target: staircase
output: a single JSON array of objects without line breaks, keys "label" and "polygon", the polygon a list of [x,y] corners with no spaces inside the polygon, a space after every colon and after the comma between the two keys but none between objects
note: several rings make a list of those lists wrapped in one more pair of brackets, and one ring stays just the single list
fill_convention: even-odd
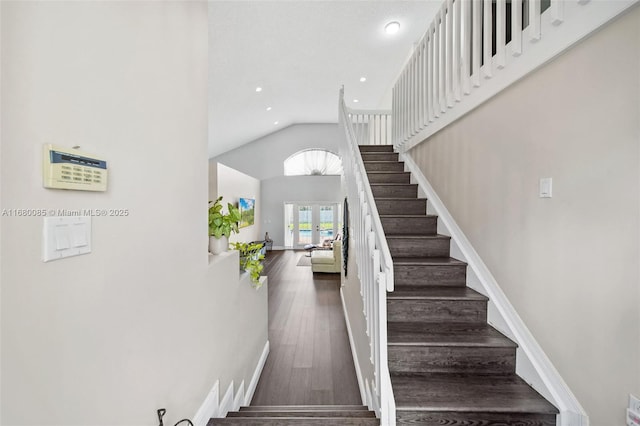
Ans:
[{"label": "staircase", "polygon": [[225,425],[268,426],[304,425],[313,426],[319,425],[326,426],[330,425],[359,426],[372,426],[380,424],[374,412],[370,411],[364,406],[335,406],[326,405],[322,406],[256,406],[242,407],[236,412],[229,412],[226,418],[211,418],[207,426]]},{"label": "staircase", "polygon": [[487,298],[466,286],[466,264],[449,256],[450,237],[437,234],[437,217],[426,214],[426,199],[417,198],[417,185],[410,183],[410,177],[391,145],[360,145],[360,151],[393,260],[395,288],[387,297],[388,361],[396,407],[397,425],[483,425],[555,426],[558,410],[515,374],[516,344],[487,324]]}]

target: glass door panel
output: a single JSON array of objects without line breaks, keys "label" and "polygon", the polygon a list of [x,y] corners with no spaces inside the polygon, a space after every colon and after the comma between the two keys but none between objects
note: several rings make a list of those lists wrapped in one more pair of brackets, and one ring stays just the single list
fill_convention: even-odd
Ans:
[{"label": "glass door panel", "polygon": [[335,224],[335,205],[318,205],[319,211],[319,224],[318,222],[317,227],[319,234],[319,242],[321,243],[328,239],[333,239],[335,234],[334,232]]},{"label": "glass door panel", "polygon": [[297,230],[297,245],[304,245],[313,243],[313,229],[314,231],[313,222],[313,206],[307,205],[304,206],[300,205],[297,208],[297,221],[298,225]]}]

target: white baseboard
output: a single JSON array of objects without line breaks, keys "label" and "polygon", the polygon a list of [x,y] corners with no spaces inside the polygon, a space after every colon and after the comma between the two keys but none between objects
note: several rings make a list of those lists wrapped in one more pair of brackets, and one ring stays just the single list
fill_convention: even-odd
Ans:
[{"label": "white baseboard", "polygon": [[375,411],[378,418],[380,418],[381,414],[380,408],[374,398],[371,389],[371,387],[368,380],[367,381],[366,379],[365,384],[366,404],[369,409]]},{"label": "white baseboard", "polygon": [[353,359],[362,402],[363,402],[363,405],[368,405],[367,395],[363,378],[359,363],[354,340],[345,301],[344,299],[343,288],[340,289],[340,294],[348,335]]},{"label": "white baseboard", "polygon": [[240,384],[235,394],[235,396],[233,400],[233,409],[230,411],[237,411],[241,408],[240,407],[244,405],[245,396],[244,387],[244,379]]},{"label": "white baseboard", "polygon": [[206,426],[210,418],[217,417],[218,413],[219,403],[219,381],[216,381],[214,385],[207,395],[203,403],[193,418],[193,422],[194,426]]},{"label": "white baseboard", "polygon": [[219,405],[219,409],[216,417],[221,417],[219,418],[225,417],[229,411],[233,411],[234,397],[234,385],[233,380],[229,385]]},{"label": "white baseboard", "polygon": [[260,358],[255,369],[251,380],[248,386],[244,399],[244,405],[249,406],[253,397],[260,377],[267,359],[268,355],[270,351],[270,344],[268,339],[265,344]]},{"label": "white baseboard", "polygon": [[269,341],[267,340],[249,385],[245,392],[244,379],[234,393],[234,382],[232,381],[226,391],[221,401],[220,398],[219,380],[215,382],[212,388],[207,395],[204,401],[193,418],[193,422],[194,426],[205,426],[211,418],[218,418],[225,417],[229,411],[236,411],[242,406],[248,406],[252,399],[269,352]]},{"label": "white baseboard", "polygon": [[499,328],[508,327],[504,332],[519,345],[518,354],[527,358],[518,362],[517,372],[540,393],[546,396],[560,411],[559,426],[588,426],[587,414],[520,317],[481,258],[456,222],[411,156],[407,153],[402,153],[401,159],[421,190],[426,195],[429,204],[438,216],[438,233],[444,225],[444,232],[452,238],[452,245],[469,267],[468,280],[473,280],[469,284],[472,288],[476,288],[490,299],[490,313],[495,317],[491,324]]}]

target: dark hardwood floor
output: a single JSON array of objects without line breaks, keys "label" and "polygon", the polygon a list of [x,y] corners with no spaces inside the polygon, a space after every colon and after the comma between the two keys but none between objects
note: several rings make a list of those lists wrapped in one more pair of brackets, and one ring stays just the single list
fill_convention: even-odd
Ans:
[{"label": "dark hardwood floor", "polygon": [[362,403],[360,395],[340,298],[340,274],[313,274],[310,266],[296,266],[300,257],[305,255],[305,251],[269,251],[264,272],[269,278],[269,330],[270,352],[253,398],[251,405],[358,405]]}]

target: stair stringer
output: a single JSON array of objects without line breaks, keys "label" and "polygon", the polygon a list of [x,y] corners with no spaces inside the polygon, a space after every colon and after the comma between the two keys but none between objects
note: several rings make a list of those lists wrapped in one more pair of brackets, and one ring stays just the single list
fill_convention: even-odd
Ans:
[{"label": "stair stringer", "polygon": [[488,311],[488,323],[518,344],[516,363],[516,373],[537,391],[559,409],[558,426],[589,426],[589,419],[586,412],[518,314],[481,258],[445,206],[418,166],[408,153],[400,153],[400,161],[404,161],[406,171],[411,172],[412,183],[418,183],[419,196],[427,198],[427,213],[438,215],[438,233],[451,237],[451,256],[468,263],[467,286],[489,298]]}]

